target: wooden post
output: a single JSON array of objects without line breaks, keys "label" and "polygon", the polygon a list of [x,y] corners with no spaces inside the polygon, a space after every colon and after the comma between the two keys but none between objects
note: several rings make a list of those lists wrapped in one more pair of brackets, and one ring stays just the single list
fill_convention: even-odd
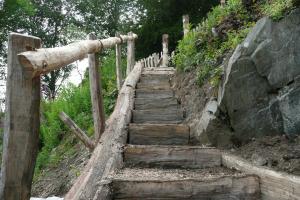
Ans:
[{"label": "wooden post", "polygon": [[[131,39],[127,41],[127,77],[133,68],[135,64],[135,43],[134,39]],[[128,36],[132,36],[133,34],[134,33],[130,32],[129,31]]]},{"label": "wooden post", "polygon": [[163,53],[162,58],[163,56],[162,67],[168,67],[169,58],[168,53],[168,42],[169,36],[168,34],[164,34],[162,38]]},{"label": "wooden post", "polygon": [[61,112],[59,116],[62,121],[63,121],[65,125],[69,127],[79,140],[82,141],[85,146],[91,151],[93,151],[95,147],[95,143],[87,136],[85,132],[81,130],[71,118],[63,112]]},{"label": "wooden post", "polygon": [[189,30],[189,15],[183,15],[183,25],[184,37],[188,34]]},{"label": "wooden post", "polygon": [[30,196],[32,180],[34,171],[36,158],[38,151],[40,120],[40,78],[39,76],[32,79],[33,71],[27,71],[20,63],[17,55],[22,52],[41,48],[41,40],[35,37],[22,35],[21,34],[11,33],[8,40],[8,64],[6,96],[6,105],[4,129],[2,166],[1,170],[0,199],[11,200],[29,200]]},{"label": "wooden post", "polygon": [[[121,63],[121,44],[116,44],[116,69],[116,73],[117,85],[118,91],[120,91],[122,83],[122,78]],[[118,33],[116,33],[116,37],[120,37],[120,34]]]},{"label": "wooden post", "polygon": [[221,7],[224,7],[226,3],[226,1],[224,0],[222,0],[220,1]]},{"label": "wooden post", "polygon": [[[99,72],[99,55],[94,53],[88,55],[89,69],[90,89],[92,104],[92,110],[93,114],[94,126],[95,143],[96,145],[99,140],[101,136],[101,135],[104,131],[105,127],[105,117],[103,101],[101,86],[101,69]],[[91,32],[88,36],[89,41],[90,40],[97,40],[96,36],[92,33]]]}]

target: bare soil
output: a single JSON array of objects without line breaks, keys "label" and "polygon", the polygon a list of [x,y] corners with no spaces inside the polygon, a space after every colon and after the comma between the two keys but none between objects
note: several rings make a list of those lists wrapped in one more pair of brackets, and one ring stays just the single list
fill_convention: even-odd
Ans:
[{"label": "bare soil", "polygon": [[271,168],[277,171],[283,171],[292,174],[296,175],[300,175],[300,136],[291,139],[283,135],[284,136],[266,136],[262,138],[253,138],[251,142],[238,148],[230,150],[233,153],[246,159],[250,161],[255,165],[266,166]]},{"label": "bare soil", "polygon": [[52,167],[45,169],[39,177],[34,182],[32,188],[32,192],[31,196],[36,197],[40,197],[44,198],[52,196],[56,196],[63,197],[69,190],[74,183],[76,179],[80,174],[87,163],[90,156],[89,152],[82,144],[78,144],[74,147],[76,148],[76,153],[69,157],[66,156],[56,167]]}]

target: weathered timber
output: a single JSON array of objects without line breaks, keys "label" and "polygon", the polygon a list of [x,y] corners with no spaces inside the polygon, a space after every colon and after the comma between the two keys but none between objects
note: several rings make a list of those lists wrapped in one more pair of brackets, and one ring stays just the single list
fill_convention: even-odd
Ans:
[{"label": "weathered timber", "polygon": [[[122,65],[121,60],[121,44],[116,44],[115,48],[116,50],[116,75],[117,87],[118,91],[120,91],[122,83],[122,78],[121,63]],[[120,37],[120,34],[118,33],[116,33],[116,37]]]},{"label": "weathered timber", "polygon": [[[150,70],[144,69],[144,72],[143,70],[142,75],[164,75],[162,74],[169,75],[173,75],[175,74],[175,70]],[[161,68],[156,68],[159,69]]]},{"label": "weathered timber", "polygon": [[141,76],[140,82],[145,82],[149,83],[153,82],[160,83],[169,83],[172,76],[171,75],[162,73],[163,74],[145,74]]},{"label": "weathered timber", "polygon": [[189,142],[189,127],[185,125],[177,124],[130,124],[129,127],[129,143],[131,144],[150,145],[187,145]]},{"label": "weathered timber", "polygon": [[141,98],[137,98],[136,97],[134,106],[135,110],[139,110],[156,109],[162,108],[169,109],[173,109],[180,108],[180,106],[178,103],[176,98],[169,98],[153,99]]},{"label": "weathered timber", "polygon": [[221,154],[219,150],[212,148],[205,148],[194,146],[174,146],[166,145],[168,146],[156,145],[127,145],[124,151],[124,159],[126,167],[152,167],[177,168],[194,169],[221,166]]},{"label": "weathered timber", "polygon": [[158,124],[167,123],[174,123],[176,124],[182,122],[183,118],[183,111],[180,109],[171,109],[173,110],[165,109],[151,109],[149,110],[133,110],[132,113],[132,122],[135,123],[160,123]]},{"label": "weathered timber", "polygon": [[225,167],[238,169],[246,173],[256,174],[260,179],[260,185],[261,189],[262,199],[267,200],[300,200],[300,177],[281,172],[277,172],[269,169],[265,167],[261,167],[255,166],[245,160],[240,158],[236,156],[225,153],[222,154],[222,163]]},{"label": "weathered timber", "polygon": [[168,48],[169,38],[168,34],[164,34],[162,38],[163,53],[162,58],[162,67],[168,67],[169,59],[168,50],[169,52]]},{"label": "weathered timber", "polygon": [[[131,71],[133,68],[135,64],[135,41],[133,40],[128,40],[127,43],[127,68],[126,72],[127,76]],[[128,37],[133,37],[133,33],[131,32],[129,32],[128,35]]]},{"label": "weathered timber", "polygon": [[183,15],[183,27],[184,37],[188,34],[189,30],[189,15]]},{"label": "weathered timber", "polygon": [[149,68],[142,70],[145,71],[158,71],[156,72],[165,71],[174,71],[175,72],[176,71],[175,68],[171,67],[161,67],[157,68]]},{"label": "weathered timber", "polygon": [[177,200],[188,199],[194,200],[205,199],[222,200],[227,199],[252,200],[256,200],[260,199],[259,178],[253,175],[235,174],[224,175],[222,172],[216,174],[212,173],[195,170],[163,170],[155,169],[151,170],[149,169],[145,170],[141,169],[126,169],[121,171],[112,182],[112,186],[114,193],[114,199],[120,199],[127,200],[140,199],[153,200],[157,199],[172,200],[179,199]]},{"label": "weathered timber", "polygon": [[1,172],[0,195],[0,199],[15,200],[28,200],[30,197],[31,186],[38,148],[39,138],[40,112],[40,77],[32,78],[32,73],[23,67],[18,58],[17,54],[30,49],[37,49],[41,47],[41,40],[35,37],[22,35],[15,33],[10,33],[8,41],[8,51],[6,99],[3,145],[3,152]]},{"label": "weathered timber", "polygon": [[70,128],[72,131],[81,142],[91,151],[95,148],[95,144],[87,135],[84,131],[79,128],[76,124],[68,115],[63,112],[62,111],[59,115],[60,118],[68,128]]},{"label": "weathered timber", "polygon": [[171,89],[171,86],[169,82],[158,83],[153,82],[151,83],[152,82],[148,83],[142,82],[143,83],[138,83],[137,85],[137,89],[144,89],[148,90],[146,89],[159,90],[166,90]]},{"label": "weathered timber", "polygon": [[[104,131],[105,127],[105,115],[101,86],[101,71],[99,71],[99,55],[94,53],[90,54],[88,54],[89,70],[90,90],[91,95],[92,109],[94,126],[94,130],[95,142],[97,143],[99,140],[101,135]],[[88,34],[88,39],[93,40],[97,40],[96,36],[92,33]]]},{"label": "weathered timber", "polygon": [[152,99],[167,98],[174,97],[174,91],[172,90],[151,90],[137,89],[136,92],[136,98],[154,98]]},{"label": "weathered timber", "polygon": [[[107,121],[107,127],[101,138],[84,170],[81,174],[64,199],[69,200],[94,199],[100,194],[101,200],[108,199],[108,196],[103,196],[106,190],[105,184],[106,185],[108,181],[106,181],[108,175],[113,171],[120,168],[122,165],[122,146],[124,146],[127,140],[127,126],[131,119],[131,110],[133,109],[134,97],[134,89],[140,77],[142,67],[140,63],[137,63],[126,79],[119,93],[115,108],[109,119]],[[106,173],[107,169],[110,173]]]},{"label": "weathered timber", "polygon": [[131,41],[137,38],[137,35],[133,34],[132,36],[120,36],[121,38],[117,37],[113,37],[101,40],[86,40],[73,43],[66,46],[53,48],[44,48],[38,49],[34,48],[30,49],[24,49],[22,53],[20,52],[18,55],[20,63],[29,71],[33,71],[32,76],[34,77],[43,74],[47,73],[56,69],[58,69],[74,62],[74,61],[83,59],[87,54],[99,52],[103,48],[110,48],[121,42]]}]

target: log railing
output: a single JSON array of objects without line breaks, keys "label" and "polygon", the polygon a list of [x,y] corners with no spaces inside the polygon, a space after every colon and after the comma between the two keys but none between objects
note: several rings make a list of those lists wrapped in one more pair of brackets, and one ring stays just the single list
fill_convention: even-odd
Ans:
[{"label": "log railing", "polygon": [[118,35],[105,39],[97,40],[95,34],[89,34],[87,40],[72,43],[66,46],[53,48],[41,48],[41,40],[36,37],[23,35],[15,33],[10,33],[8,43],[8,67],[7,78],[6,101],[6,109],[2,164],[1,171],[0,194],[0,199],[15,199],[26,200],[30,198],[30,193],[36,157],[38,152],[39,142],[40,116],[41,83],[40,76],[54,70],[59,69],[78,60],[85,58],[88,54],[91,97],[95,132],[93,141],[64,113],[60,113],[60,117],[65,123],[88,148],[92,150],[96,147],[105,128],[105,121],[103,103],[101,91],[101,75],[98,69],[100,65],[99,60],[99,54],[103,49],[117,47],[117,65],[118,87],[120,90],[122,79],[120,66],[120,49],[122,43],[127,43],[127,73],[130,74],[135,63],[135,55],[134,48],[137,35],[133,33],[126,35]]},{"label": "log railing", "polygon": [[[88,54],[90,87],[94,125],[94,141],[90,138],[62,111],[59,117],[74,133],[78,139],[82,141],[85,146],[90,149],[93,153],[89,163],[78,180],[64,199],[91,199],[86,197],[92,197],[105,195],[105,187],[96,187],[106,176],[108,172],[119,167],[122,161],[120,148],[126,143],[126,128],[131,118],[131,111],[133,107],[134,90],[141,73],[143,67],[168,67],[168,35],[163,35],[163,52],[160,57],[157,53],[135,63],[135,42],[137,35],[131,32],[126,35],[115,34],[117,36],[98,41],[93,33],[89,34],[86,40],[75,42],[66,46],[53,48],[41,48],[42,41],[36,37],[13,33],[9,34],[8,47],[8,66],[6,98],[6,109],[2,165],[1,170],[0,199],[9,199],[28,200],[30,196],[31,186],[39,143],[41,86],[40,77],[42,75],[61,68],[76,61],[85,58]],[[114,111],[105,124],[103,103],[101,89],[101,75],[99,59],[99,54],[103,49],[116,47],[116,66],[117,86],[120,91]],[[126,79],[122,86],[121,61],[121,47],[122,43],[127,43],[127,62]]]}]

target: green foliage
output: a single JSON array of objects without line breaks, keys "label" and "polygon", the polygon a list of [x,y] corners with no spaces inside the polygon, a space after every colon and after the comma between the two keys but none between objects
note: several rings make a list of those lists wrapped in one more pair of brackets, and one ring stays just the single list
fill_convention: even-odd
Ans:
[{"label": "green foliage", "polygon": [[[216,68],[219,64],[218,60],[227,52],[235,48],[246,36],[253,24],[242,4],[241,0],[228,0],[226,7],[217,6],[213,8],[211,12],[208,13],[207,18],[200,23],[195,31],[191,31],[184,39],[179,42],[173,61],[179,70],[188,70],[193,67],[198,67],[197,70],[198,82],[201,86],[206,80],[211,79],[211,84],[216,85],[219,79],[218,77],[221,75],[220,68]],[[228,24],[227,26],[226,35],[222,37],[213,37],[212,29],[221,25],[223,23]],[[230,26],[236,22],[242,22],[239,27]]]},{"label": "green foliage", "polygon": [[[36,176],[39,176],[40,170],[47,166],[56,166],[65,155],[72,155],[75,151],[74,146],[77,142],[70,130],[60,121],[59,114],[62,110],[71,117],[81,129],[86,130],[88,135],[92,136],[94,131],[93,128],[93,123],[91,102],[89,80],[87,76],[83,81],[80,86],[77,87],[71,84],[68,85],[62,89],[62,91],[56,100],[43,102],[42,107],[43,118],[42,118],[40,139],[42,147],[37,159],[36,170]],[[106,55],[103,56],[101,60],[102,89],[103,93],[105,112],[107,116],[113,111],[118,92],[116,87],[115,62],[115,55],[113,50]],[[123,61],[123,67],[125,67],[124,60]]]},{"label": "green foliage", "polygon": [[268,0],[261,6],[261,10],[263,14],[271,17],[275,20],[278,20],[282,18],[287,10],[290,10],[294,5],[296,1],[290,0]]},{"label": "green foliage", "polygon": [[194,60],[196,59],[197,50],[196,46],[197,42],[197,33],[195,32],[189,32],[186,36],[184,40],[179,41],[177,49],[178,48],[180,52],[180,53],[175,54],[174,61],[176,64],[179,70],[187,70],[187,67],[192,65],[198,61]]},{"label": "green foliage", "polygon": [[170,51],[174,50],[177,44],[177,42],[182,36],[182,15],[187,14],[189,15],[191,23],[195,23],[200,21],[212,7],[218,4],[220,0],[212,0],[208,1],[204,0],[137,0],[139,6],[142,13],[140,16],[140,22],[135,30],[139,36],[139,41],[142,41],[137,43],[137,57],[146,57],[154,52],[160,52],[162,48],[161,45],[162,35],[166,33],[169,34],[169,47]]}]

